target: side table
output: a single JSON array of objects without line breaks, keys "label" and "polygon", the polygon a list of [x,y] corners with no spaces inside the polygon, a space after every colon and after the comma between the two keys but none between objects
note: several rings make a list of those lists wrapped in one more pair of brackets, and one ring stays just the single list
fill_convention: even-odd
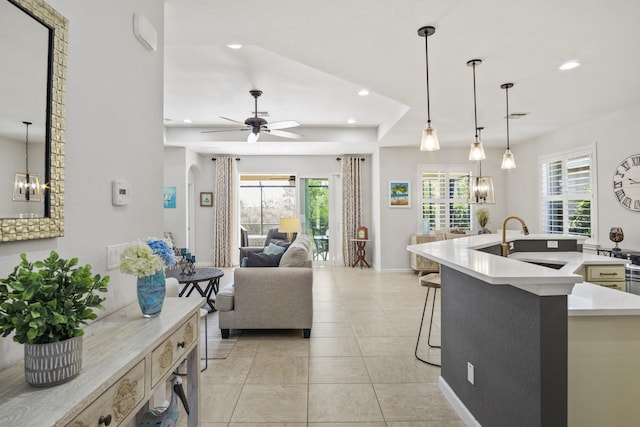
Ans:
[{"label": "side table", "polygon": [[365,247],[367,242],[371,241],[371,239],[351,239],[352,242],[355,242],[356,246],[356,254],[357,258],[355,262],[353,263],[352,268],[360,264],[362,269],[363,264],[370,268],[370,266],[365,259],[366,253]]},{"label": "side table", "polygon": [[[210,308],[210,311],[215,311],[214,303],[216,298],[212,298],[212,294],[217,295],[219,288],[219,281],[222,276],[224,276],[224,272],[221,270],[213,268],[196,268],[194,274],[190,275],[181,274],[179,270],[166,270],[166,276],[176,278],[180,284],[186,284],[182,290],[180,291],[178,296],[182,297],[185,293],[188,298],[195,289],[201,297],[205,297]],[[203,290],[198,282],[208,281],[207,287]]]}]

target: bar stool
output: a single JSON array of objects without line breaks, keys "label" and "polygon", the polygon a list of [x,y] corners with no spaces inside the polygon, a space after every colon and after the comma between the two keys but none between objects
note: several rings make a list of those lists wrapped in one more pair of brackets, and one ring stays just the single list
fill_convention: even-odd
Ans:
[{"label": "bar stool", "polygon": [[440,273],[430,273],[419,278],[420,285],[427,287],[427,293],[423,310],[415,351],[415,357],[419,360],[430,365],[440,367],[441,364],[425,360],[418,356],[418,351],[424,319],[431,289],[433,289],[432,305],[431,310],[427,343],[429,348],[441,348],[441,346],[436,345],[432,345],[430,341],[433,322],[433,317],[437,292],[441,287],[441,277]]}]

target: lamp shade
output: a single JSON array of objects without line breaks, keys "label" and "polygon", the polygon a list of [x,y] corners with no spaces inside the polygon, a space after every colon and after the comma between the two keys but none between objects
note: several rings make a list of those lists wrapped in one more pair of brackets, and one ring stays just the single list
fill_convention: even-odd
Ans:
[{"label": "lamp shade", "polygon": [[472,143],[469,155],[469,160],[484,160],[486,157],[483,147],[483,145],[479,138],[476,135],[476,137]]},{"label": "lamp shade", "polygon": [[495,195],[492,176],[470,176],[469,189],[470,198],[469,203],[474,204],[495,204]]},{"label": "lamp shade", "polygon": [[515,158],[513,154],[510,149],[507,149],[503,155],[501,166],[502,169],[512,169],[516,168]]},{"label": "lamp shade", "polygon": [[301,220],[297,217],[292,217],[288,218],[280,218],[279,232],[284,233],[297,233],[301,232]]}]

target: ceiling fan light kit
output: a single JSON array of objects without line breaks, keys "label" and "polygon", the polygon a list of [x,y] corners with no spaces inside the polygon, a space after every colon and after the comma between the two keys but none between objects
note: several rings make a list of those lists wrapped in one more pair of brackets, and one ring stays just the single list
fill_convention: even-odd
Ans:
[{"label": "ceiling fan light kit", "polygon": [[300,126],[300,123],[294,120],[289,120],[269,123],[266,119],[259,117],[257,102],[258,98],[264,93],[261,90],[255,89],[248,91],[254,99],[254,116],[248,118],[243,122],[232,119],[222,116],[219,118],[235,123],[244,125],[246,127],[233,129],[219,129],[201,132],[204,133],[227,132],[232,131],[250,131],[246,141],[249,143],[255,143],[259,138],[261,132],[265,132],[275,136],[294,139],[299,139],[303,138],[303,134],[280,130],[283,129]]},{"label": "ceiling fan light kit", "polygon": [[426,88],[427,110],[427,124],[422,133],[420,149],[422,151],[436,151],[440,149],[439,143],[436,130],[431,127],[430,108],[429,76],[428,51],[428,37],[435,33],[435,27],[431,26],[425,26],[418,29],[418,35],[425,38],[426,74]]}]

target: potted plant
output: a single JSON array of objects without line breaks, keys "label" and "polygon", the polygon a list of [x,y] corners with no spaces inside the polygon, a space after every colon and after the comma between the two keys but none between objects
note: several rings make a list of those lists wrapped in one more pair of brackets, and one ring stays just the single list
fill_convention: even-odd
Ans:
[{"label": "potted plant", "polygon": [[166,240],[150,238],[144,242],[139,240],[129,243],[121,255],[120,269],[123,273],[137,276],[137,292],[138,302],[144,317],[157,317],[161,312],[166,292],[164,268],[174,265],[176,261],[174,251]]},{"label": "potted plant", "polygon": [[78,258],[62,259],[55,251],[51,251],[48,258],[32,263],[27,260],[26,254],[20,254],[21,261],[7,278],[0,279],[0,331],[4,338],[14,331],[13,340],[25,345],[25,378],[28,383],[35,386],[49,386],[68,381],[78,374],[82,363],[82,336],[84,332],[81,326],[97,318],[94,309],[104,309],[102,303],[105,299],[96,292],[107,292],[108,276],[92,275],[90,264],[77,268]]},{"label": "potted plant", "polygon": [[477,210],[476,214],[480,228],[478,232],[478,234],[491,234],[491,231],[485,226],[488,224],[489,220],[489,210],[485,208],[481,208]]}]

